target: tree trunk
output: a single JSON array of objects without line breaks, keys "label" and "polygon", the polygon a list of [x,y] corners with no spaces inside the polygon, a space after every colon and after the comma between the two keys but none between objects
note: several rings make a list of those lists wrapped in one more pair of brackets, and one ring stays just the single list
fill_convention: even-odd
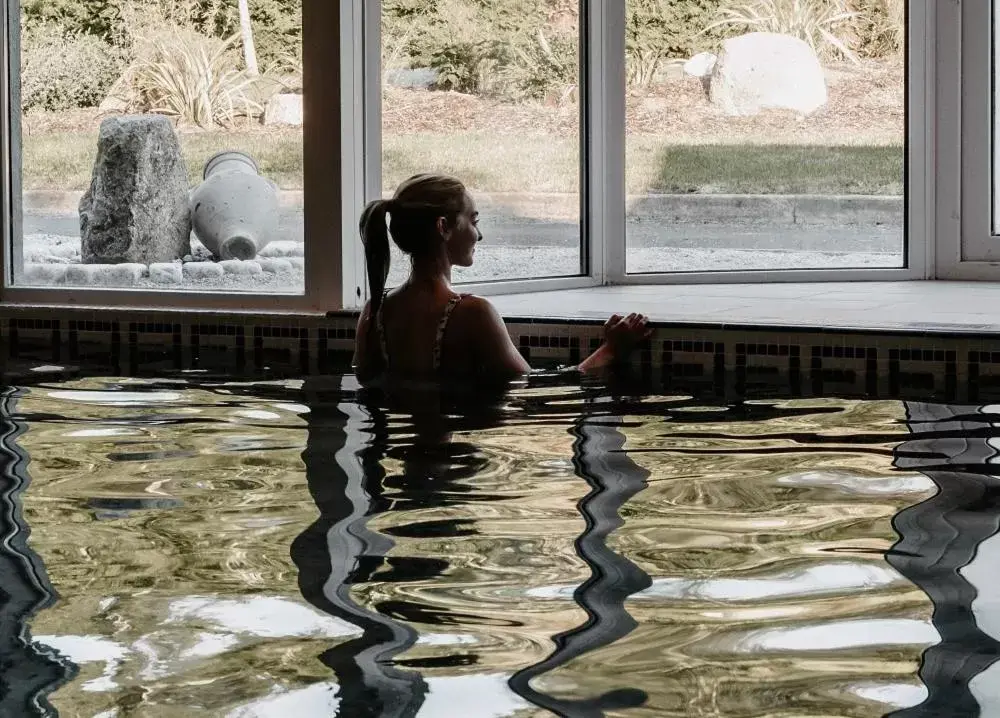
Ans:
[{"label": "tree trunk", "polygon": [[248,74],[255,76],[259,75],[259,71],[251,21],[249,6],[249,0],[238,0],[240,20],[241,33],[244,56]]}]

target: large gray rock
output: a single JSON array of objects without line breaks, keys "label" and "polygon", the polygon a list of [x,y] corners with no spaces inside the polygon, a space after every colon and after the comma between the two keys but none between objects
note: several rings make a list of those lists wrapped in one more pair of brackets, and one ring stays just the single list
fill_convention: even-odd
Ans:
[{"label": "large gray rock", "polygon": [[765,109],[781,109],[794,111],[802,115],[809,115],[825,105],[828,99],[827,88],[823,69],[814,51],[807,43],[792,36],[772,33],[751,33],[727,40],[712,72],[710,87],[710,100],[728,115],[735,116],[755,115]]},{"label": "large gray rock", "polygon": [[93,264],[141,263],[148,264],[179,259],[190,252],[189,181],[179,143],[170,120],[160,115],[108,117],[101,124],[98,141],[98,151],[90,187],[84,195],[79,205],[83,262]]}]

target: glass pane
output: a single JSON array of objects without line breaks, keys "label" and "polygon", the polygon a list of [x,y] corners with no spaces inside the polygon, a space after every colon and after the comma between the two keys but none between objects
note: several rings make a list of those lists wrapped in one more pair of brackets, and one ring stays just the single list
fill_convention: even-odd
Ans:
[{"label": "glass pane", "polygon": [[301,13],[295,2],[268,8],[251,2],[248,26],[242,22],[236,3],[176,2],[172,0],[122,0],[110,14],[102,3],[55,3],[21,0],[20,22],[12,23],[12,33],[20,33],[20,73],[13,85],[12,107],[20,107],[13,137],[14,173],[21,173],[23,226],[14,237],[14,284],[33,287],[113,288],[302,294],[303,288]]},{"label": "glass pane", "polygon": [[[436,0],[416,3],[404,0],[382,0],[382,90],[383,192],[390,197],[399,183],[416,173],[437,172],[455,175],[465,182],[477,201],[484,240],[477,249],[474,266],[456,269],[454,281],[467,282],[577,275],[581,273],[580,188],[579,5],[572,0],[492,0]],[[389,283],[395,285],[405,278],[410,264],[395,246]]]},{"label": "glass pane", "polygon": [[905,137],[905,0],[797,2],[790,0],[754,0],[733,4],[692,3],[679,15],[675,4],[650,0],[627,0],[627,269],[628,273],[905,267],[904,177]]}]

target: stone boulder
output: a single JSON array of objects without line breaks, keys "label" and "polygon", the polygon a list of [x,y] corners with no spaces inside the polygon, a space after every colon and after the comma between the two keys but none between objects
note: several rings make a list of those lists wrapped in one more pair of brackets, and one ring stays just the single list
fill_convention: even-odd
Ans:
[{"label": "stone boulder", "polygon": [[303,94],[275,94],[267,103],[263,119],[265,125],[279,125],[302,126],[304,113],[303,106]]},{"label": "stone boulder", "polygon": [[768,109],[790,110],[803,115],[809,115],[824,106],[829,98],[823,69],[814,51],[807,43],[792,36],[773,33],[752,33],[726,40],[713,70],[710,83],[710,98],[713,103],[729,116],[750,116]]},{"label": "stone boulder", "polygon": [[91,185],[82,198],[79,207],[83,263],[96,264],[140,263],[145,265],[179,259],[190,252],[189,180],[177,137],[170,119],[158,115],[108,117],[100,126],[97,155]]},{"label": "stone boulder", "polygon": [[714,69],[718,59],[715,54],[707,52],[702,52],[697,54],[685,62],[683,66],[684,73],[688,76],[699,78],[707,77],[711,75]]}]

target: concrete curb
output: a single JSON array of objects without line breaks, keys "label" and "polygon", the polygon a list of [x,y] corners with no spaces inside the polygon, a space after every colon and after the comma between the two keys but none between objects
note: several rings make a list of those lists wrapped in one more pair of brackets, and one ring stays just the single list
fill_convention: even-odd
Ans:
[{"label": "concrete curb", "polygon": [[[23,194],[23,213],[28,214],[47,214],[63,216],[75,216],[78,212],[79,204],[84,192],[80,191],[40,190],[26,190]],[[303,190],[286,190],[279,193],[279,201],[281,208],[300,209],[303,205]]]},{"label": "concrete curb", "polygon": [[[662,194],[658,195],[631,195],[626,198],[629,221],[656,221],[665,223],[794,225],[813,226],[899,226],[903,224],[903,196],[835,195],[740,195],[718,194]],[[534,219],[541,221],[576,221],[579,216],[579,198],[576,194],[554,193],[477,193],[480,209],[500,215],[514,215],[523,221]],[[82,191],[30,190],[24,193],[23,209],[26,214],[76,216]],[[280,204],[283,209],[300,210],[303,206],[303,192],[299,190],[280,191]]]},{"label": "concrete curb", "polygon": [[898,226],[903,223],[903,196],[823,195],[693,195],[660,195],[638,198],[629,207],[629,216],[674,223],[799,225],[808,226],[845,226],[849,225],[878,226],[883,225]]}]

